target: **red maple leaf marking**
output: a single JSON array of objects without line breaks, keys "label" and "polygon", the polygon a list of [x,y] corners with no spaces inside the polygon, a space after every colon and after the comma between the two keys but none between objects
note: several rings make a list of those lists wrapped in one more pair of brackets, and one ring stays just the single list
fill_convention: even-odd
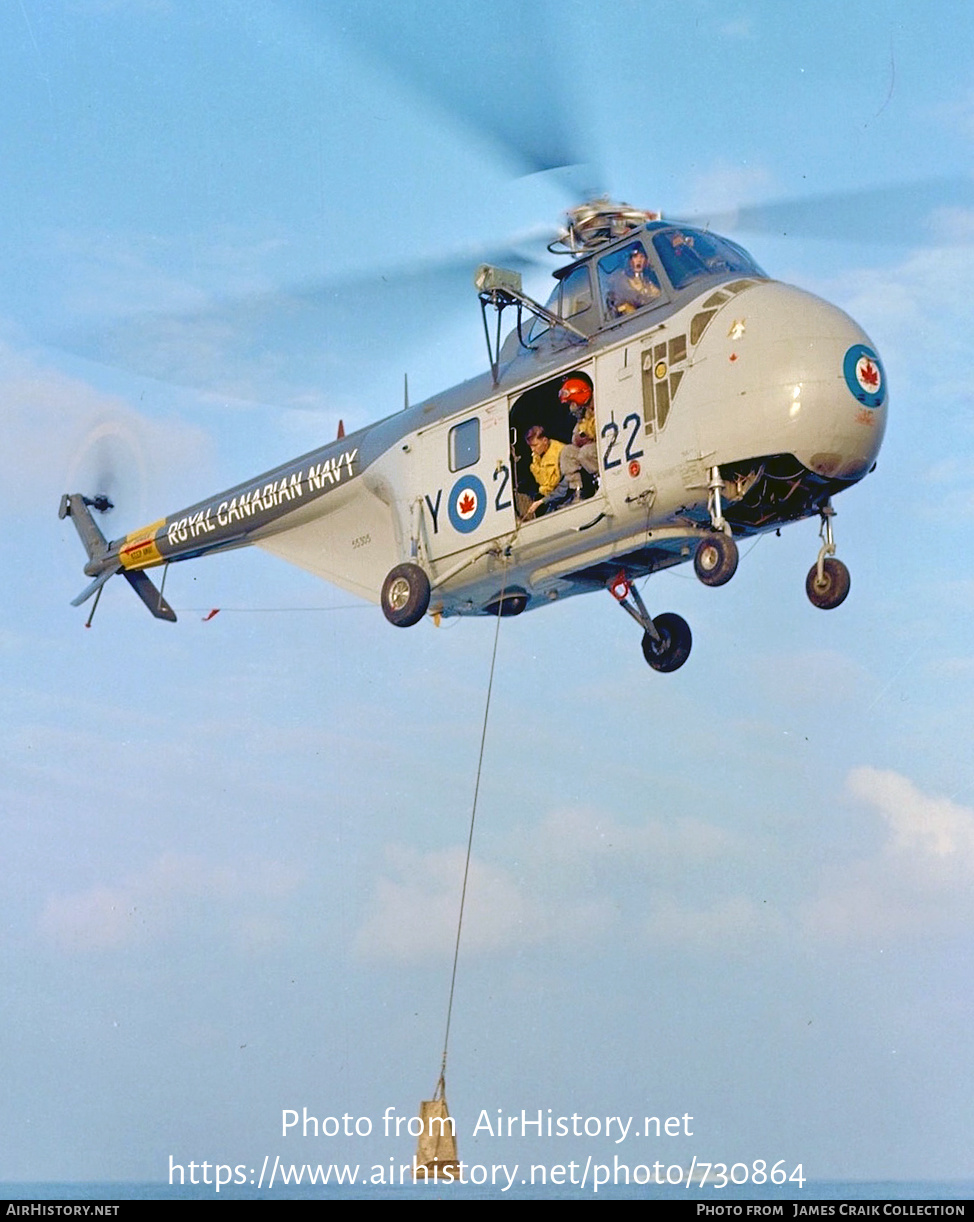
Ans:
[{"label": "red maple leaf marking", "polygon": [[476,506],[476,501],[471,492],[465,492],[459,500],[458,505],[459,512],[462,514],[471,514]]},{"label": "red maple leaf marking", "polygon": [[874,388],[878,386],[879,382],[879,372],[876,366],[867,358],[864,363],[860,366],[859,373],[860,381],[867,386]]}]

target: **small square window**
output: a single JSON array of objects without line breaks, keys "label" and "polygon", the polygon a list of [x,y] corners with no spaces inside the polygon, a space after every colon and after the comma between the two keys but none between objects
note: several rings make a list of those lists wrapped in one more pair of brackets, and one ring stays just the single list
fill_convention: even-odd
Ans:
[{"label": "small square window", "polygon": [[456,472],[474,465],[479,461],[480,453],[479,418],[474,417],[452,428],[449,434],[449,463],[451,471]]}]

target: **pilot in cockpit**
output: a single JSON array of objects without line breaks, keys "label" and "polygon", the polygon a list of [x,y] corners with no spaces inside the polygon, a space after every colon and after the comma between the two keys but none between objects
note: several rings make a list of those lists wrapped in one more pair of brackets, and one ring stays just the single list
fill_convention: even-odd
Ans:
[{"label": "pilot in cockpit", "polygon": [[660,285],[649,263],[644,247],[638,242],[628,248],[625,265],[611,275],[608,282],[605,300],[608,314],[613,318],[630,314],[657,299],[661,293]]}]

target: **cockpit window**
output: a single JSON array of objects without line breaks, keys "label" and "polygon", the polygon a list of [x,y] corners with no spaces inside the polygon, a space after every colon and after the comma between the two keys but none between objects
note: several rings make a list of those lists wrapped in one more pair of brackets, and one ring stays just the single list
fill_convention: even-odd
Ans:
[{"label": "cockpit window", "polygon": [[[593,300],[588,265],[584,264],[575,268],[560,280],[553,290],[546,304],[548,310],[583,330],[591,330],[591,326],[586,327],[585,320],[579,318],[591,308]],[[529,342],[533,342],[549,330],[550,324],[543,318],[535,317],[529,333]]]},{"label": "cockpit window", "polygon": [[598,264],[599,283],[607,317],[611,319],[622,317],[662,300],[662,292],[658,278],[649,262],[643,243],[637,241],[601,259]]},{"label": "cockpit window", "polygon": [[[550,323],[541,316],[536,315],[533,319],[528,334],[528,343],[534,343],[550,330]],[[561,290],[560,282],[554,288],[545,304],[548,311],[557,313],[559,297]]]},{"label": "cockpit window", "polygon": [[763,272],[743,250],[732,242],[716,235],[696,230],[668,229],[654,235],[653,244],[673,288],[678,290],[699,277],[728,274],[742,274],[764,276]]},{"label": "cockpit window", "polygon": [[567,320],[575,318],[590,308],[592,304],[592,296],[588,265],[583,265],[576,268],[568,275],[562,279],[561,288],[560,316]]}]

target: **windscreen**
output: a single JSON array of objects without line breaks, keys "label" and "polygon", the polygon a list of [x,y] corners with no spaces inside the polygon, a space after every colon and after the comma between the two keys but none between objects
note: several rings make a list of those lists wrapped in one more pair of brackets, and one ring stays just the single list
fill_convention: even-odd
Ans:
[{"label": "windscreen", "polygon": [[725,238],[703,231],[685,228],[671,228],[655,234],[653,238],[654,248],[673,287],[678,290],[694,280],[708,276],[729,274],[754,275],[765,278],[765,274],[742,248]]}]

